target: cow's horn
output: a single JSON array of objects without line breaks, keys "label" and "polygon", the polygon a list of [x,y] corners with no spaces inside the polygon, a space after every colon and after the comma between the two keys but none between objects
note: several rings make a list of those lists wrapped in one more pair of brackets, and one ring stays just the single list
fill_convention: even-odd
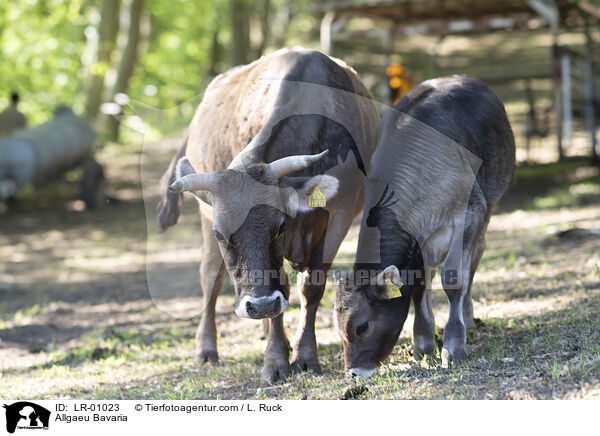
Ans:
[{"label": "cow's horn", "polygon": [[213,175],[210,173],[195,173],[184,176],[177,180],[169,186],[169,190],[175,192],[192,191],[207,190],[210,192],[213,180]]},{"label": "cow's horn", "polygon": [[327,150],[315,155],[300,155],[285,157],[275,161],[269,164],[269,168],[275,177],[280,178],[293,172],[301,170],[310,166],[324,158],[328,154],[329,150]]}]

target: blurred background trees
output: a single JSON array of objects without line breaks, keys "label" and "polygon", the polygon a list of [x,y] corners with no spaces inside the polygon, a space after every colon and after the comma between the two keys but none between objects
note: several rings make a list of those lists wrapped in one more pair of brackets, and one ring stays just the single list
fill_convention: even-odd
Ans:
[{"label": "blurred background trees", "polygon": [[[114,116],[128,98],[161,109],[172,108],[199,95],[212,77],[232,66],[249,62],[274,49],[291,44],[318,47],[319,18],[307,0],[195,0],[16,0],[0,4],[0,108],[7,107],[12,89],[21,93],[21,108],[33,125],[45,121],[59,103],[71,105],[77,113],[86,114],[106,138],[116,140],[119,136],[119,124]],[[183,127],[192,115],[189,110],[177,123]]]},{"label": "blurred background trees", "polygon": [[[285,0],[13,0],[0,3],[0,111],[8,106],[11,90],[21,93],[21,109],[33,125],[46,121],[58,104],[66,104],[93,121],[102,139],[130,141],[130,129],[122,129],[118,116],[134,114],[127,104],[160,109],[160,120],[151,120],[149,127],[156,138],[172,130],[184,128],[191,118],[204,89],[213,77],[234,65],[245,64],[284,46],[300,45],[320,49],[320,30],[325,11],[323,4],[346,7],[360,2]],[[401,78],[408,87],[431,77],[455,74],[466,74],[483,80],[501,97],[508,111],[520,148],[519,160],[554,161],[557,123],[552,120],[558,110],[555,97],[558,89],[549,27],[535,18],[527,31],[506,30],[472,33],[459,31],[452,33],[402,35],[389,16],[374,20],[357,14],[353,16],[347,12],[340,15],[332,28],[335,43],[331,53],[352,65],[378,101],[389,102],[391,77],[386,76],[387,66],[399,63],[406,74]],[[585,32],[575,29],[566,17],[560,43],[577,56],[572,58],[574,111],[594,93],[582,84],[581,54],[592,51],[598,80],[598,53],[600,30],[597,19],[588,27],[593,45],[586,43]],[[580,125],[573,137],[571,154],[590,151],[588,135]],[[444,2],[411,0],[396,5],[419,4],[434,13]],[[600,0],[578,0],[597,8]],[[145,122],[148,115],[140,113]]]}]

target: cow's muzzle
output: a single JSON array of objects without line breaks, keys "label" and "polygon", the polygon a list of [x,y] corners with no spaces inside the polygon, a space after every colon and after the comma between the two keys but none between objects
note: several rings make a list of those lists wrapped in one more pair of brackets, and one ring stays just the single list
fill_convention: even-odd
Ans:
[{"label": "cow's muzzle", "polygon": [[246,295],[241,299],[235,311],[238,316],[245,318],[256,319],[273,318],[284,312],[288,306],[288,302],[281,292],[278,290],[269,295],[269,296],[257,297]]}]

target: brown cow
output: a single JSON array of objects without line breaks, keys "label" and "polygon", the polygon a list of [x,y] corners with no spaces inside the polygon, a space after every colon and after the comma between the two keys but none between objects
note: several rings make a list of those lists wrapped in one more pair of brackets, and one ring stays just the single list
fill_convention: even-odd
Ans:
[{"label": "brown cow", "polygon": [[[313,50],[295,48],[281,50],[245,66],[235,68],[215,78],[209,86],[190,126],[186,143],[173,159],[164,179],[170,184],[170,192],[165,188],[158,224],[163,229],[177,222],[182,191],[193,192],[201,205],[204,254],[201,267],[201,284],[206,302],[196,338],[196,357],[199,362],[217,362],[215,306],[226,268],[235,286],[237,315],[254,319],[269,319],[269,335],[262,378],[272,382],[290,375],[289,347],[283,326],[283,312],[288,306],[289,284],[282,264],[285,257],[297,271],[307,271],[312,279],[305,282],[301,294],[301,319],[293,345],[292,364],[293,369],[320,371],[314,327],[317,308],[324,291],[324,277],[353,219],[362,209],[364,174],[375,144],[375,132],[379,116],[370,95],[353,70],[340,61]],[[310,204],[316,194],[324,204]]]}]

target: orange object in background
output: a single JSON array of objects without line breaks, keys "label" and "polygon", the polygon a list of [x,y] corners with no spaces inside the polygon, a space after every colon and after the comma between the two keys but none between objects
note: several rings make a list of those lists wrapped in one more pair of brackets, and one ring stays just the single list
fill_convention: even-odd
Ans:
[{"label": "orange object in background", "polygon": [[395,76],[399,76],[403,74],[404,72],[404,67],[400,64],[391,64],[387,67],[386,72],[386,74],[390,77]]},{"label": "orange object in background", "polygon": [[389,78],[389,84],[390,88],[395,89],[400,89],[402,86],[402,78],[396,76]]},{"label": "orange object in background", "polygon": [[404,66],[400,64],[390,64],[386,70],[386,74],[389,78],[390,98],[390,104],[394,105],[407,93],[412,89],[412,84],[408,76],[410,75],[405,70]]}]

